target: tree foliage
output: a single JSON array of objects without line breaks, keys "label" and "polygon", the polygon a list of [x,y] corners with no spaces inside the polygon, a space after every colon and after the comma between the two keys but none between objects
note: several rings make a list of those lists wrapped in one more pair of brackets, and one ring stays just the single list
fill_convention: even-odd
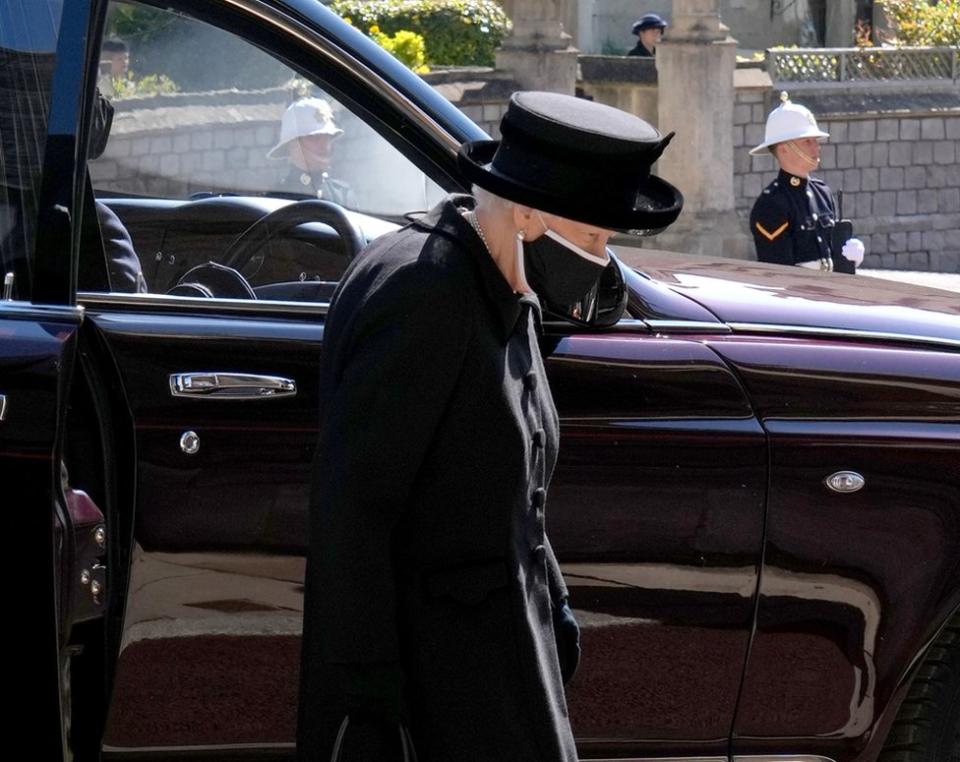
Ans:
[{"label": "tree foliage", "polygon": [[895,28],[895,38],[888,40],[899,46],[947,46],[960,44],[960,0],[935,0],[931,3],[926,0],[879,0],[879,3],[888,15]]},{"label": "tree foliage", "polygon": [[178,17],[167,11],[121,3],[111,5],[110,12],[107,21],[107,35],[125,40],[136,40],[140,42],[148,42],[163,36],[167,29],[177,22]]}]

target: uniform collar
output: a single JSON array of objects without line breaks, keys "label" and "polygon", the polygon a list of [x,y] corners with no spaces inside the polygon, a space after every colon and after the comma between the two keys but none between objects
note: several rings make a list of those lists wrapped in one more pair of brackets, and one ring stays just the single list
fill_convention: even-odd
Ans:
[{"label": "uniform collar", "polygon": [[321,185],[329,179],[329,172],[323,171],[311,172],[307,170],[302,170],[291,163],[284,178],[284,182],[292,186],[307,189],[312,187]]},{"label": "uniform collar", "polygon": [[809,181],[809,177],[802,177],[789,173],[782,169],[779,169],[778,178],[781,184],[789,188],[801,189],[805,189]]},{"label": "uniform collar", "polygon": [[525,306],[532,307],[535,321],[540,320],[540,304],[534,293],[518,295],[511,288],[474,229],[462,214],[462,209],[473,209],[475,205],[474,197],[464,194],[450,194],[425,216],[413,222],[415,226],[439,233],[449,238],[469,254],[475,263],[486,302],[494,316],[504,343],[513,335]]}]

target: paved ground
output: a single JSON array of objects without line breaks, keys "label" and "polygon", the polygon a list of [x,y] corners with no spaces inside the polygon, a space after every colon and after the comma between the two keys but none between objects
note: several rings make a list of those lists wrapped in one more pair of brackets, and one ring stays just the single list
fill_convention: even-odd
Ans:
[{"label": "paved ground", "polygon": [[960,293],[960,274],[922,272],[916,271],[862,269],[857,272],[866,276],[886,279],[939,288]]}]

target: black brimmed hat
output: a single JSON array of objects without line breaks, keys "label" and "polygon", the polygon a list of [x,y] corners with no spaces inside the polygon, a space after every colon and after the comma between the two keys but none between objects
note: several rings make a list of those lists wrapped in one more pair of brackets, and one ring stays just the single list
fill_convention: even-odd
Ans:
[{"label": "black brimmed hat", "polygon": [[518,92],[513,94],[500,124],[501,141],[470,141],[461,147],[458,158],[460,168],[469,181],[498,196],[555,215],[607,229],[638,234],[664,229],[677,218],[684,202],[680,191],[649,172],[672,138],[673,132],[665,137],[645,120],[612,107],[565,95],[543,92]]},{"label": "black brimmed hat", "polygon": [[657,28],[664,30],[667,26],[667,22],[662,17],[655,13],[648,13],[635,22],[632,27],[632,34],[637,35],[642,31],[652,28]]}]

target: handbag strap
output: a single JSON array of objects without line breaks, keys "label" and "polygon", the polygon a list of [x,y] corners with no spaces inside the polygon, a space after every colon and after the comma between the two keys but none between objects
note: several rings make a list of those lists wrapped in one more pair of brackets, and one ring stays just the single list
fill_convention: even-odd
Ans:
[{"label": "handbag strap", "polygon": [[399,725],[404,762],[417,762],[417,757],[411,734],[408,728],[402,722]]},{"label": "handbag strap", "polygon": [[[403,762],[417,762],[417,757],[413,743],[412,737],[407,727],[403,723],[399,723],[398,727],[400,738],[400,742]],[[349,724],[349,715],[345,715],[338,729],[330,759],[330,762],[342,762],[341,758],[343,749],[344,741]]]}]

